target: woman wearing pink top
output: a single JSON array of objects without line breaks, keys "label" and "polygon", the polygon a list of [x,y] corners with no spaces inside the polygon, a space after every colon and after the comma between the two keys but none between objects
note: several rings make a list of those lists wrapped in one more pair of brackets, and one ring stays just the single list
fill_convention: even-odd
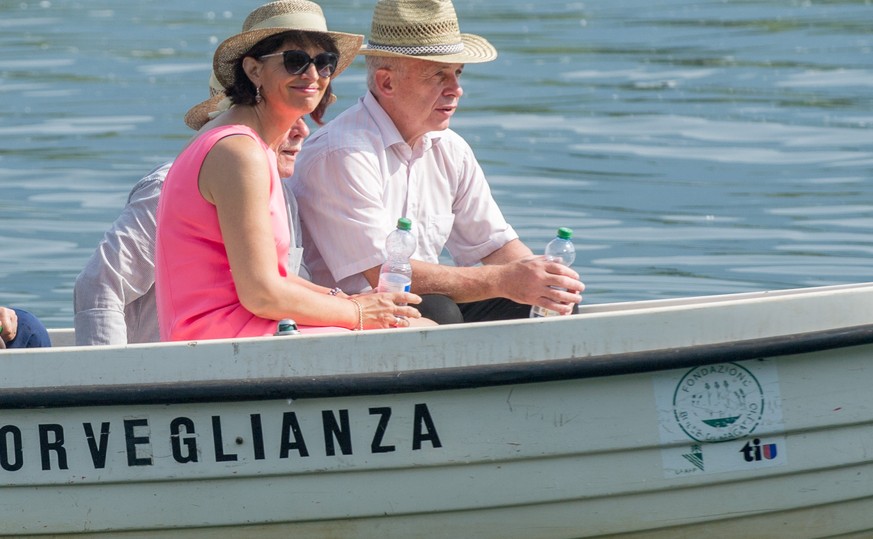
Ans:
[{"label": "woman wearing pink top", "polygon": [[383,328],[405,326],[421,316],[415,308],[403,304],[418,304],[421,298],[409,293],[364,294],[352,297],[320,287],[291,274],[287,258],[291,242],[275,151],[287,138],[290,128],[301,116],[310,113],[319,124],[327,104],[331,103],[330,82],[353,61],[364,36],[328,31],[320,6],[304,0],[282,0],[259,7],[246,18],[242,32],[224,41],[215,52],[213,67],[217,80],[227,91],[230,108],[206,125],[176,159],[165,181],[158,208],[156,254],[156,292],[162,341],[259,336],[274,333],[277,319],[294,318],[302,331]]}]

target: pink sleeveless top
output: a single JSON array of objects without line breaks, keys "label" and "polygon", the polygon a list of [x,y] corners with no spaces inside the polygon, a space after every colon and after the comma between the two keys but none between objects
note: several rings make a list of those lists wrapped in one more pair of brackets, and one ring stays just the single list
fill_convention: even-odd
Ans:
[{"label": "pink sleeveless top", "polygon": [[276,331],[276,321],[257,317],[241,305],[234,283],[220,228],[216,207],[205,200],[199,191],[198,175],[207,154],[219,140],[232,135],[249,136],[261,145],[268,157],[271,171],[269,207],[263,211],[269,211],[278,262],[276,270],[283,278],[288,272],[288,253],[291,242],[284,196],[277,169],[276,154],[247,126],[234,125],[219,127],[202,134],[178,156],[168,173],[160,198],[157,216],[156,265],[156,292],[161,341],[195,340],[270,335]]}]

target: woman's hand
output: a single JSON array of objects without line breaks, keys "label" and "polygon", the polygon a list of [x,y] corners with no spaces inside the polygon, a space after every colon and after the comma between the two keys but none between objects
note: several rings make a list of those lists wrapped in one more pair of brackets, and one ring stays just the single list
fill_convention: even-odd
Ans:
[{"label": "woman's hand", "polygon": [[411,293],[401,292],[380,293],[372,292],[349,297],[359,303],[362,311],[363,329],[379,329],[397,327],[406,327],[410,326],[410,321],[421,318],[420,312],[409,304],[419,304],[422,300],[420,296]]}]

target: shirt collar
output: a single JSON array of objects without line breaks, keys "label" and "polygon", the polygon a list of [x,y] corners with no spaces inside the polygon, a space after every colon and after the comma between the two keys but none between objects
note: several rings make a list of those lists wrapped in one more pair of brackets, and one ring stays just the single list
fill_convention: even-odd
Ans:
[{"label": "shirt collar", "polygon": [[[376,123],[386,147],[389,147],[400,144],[412,151],[387,113],[369,90],[362,98],[362,103],[364,107]],[[424,153],[431,149],[441,139],[440,132],[429,132],[422,136],[421,143],[421,152]]]}]

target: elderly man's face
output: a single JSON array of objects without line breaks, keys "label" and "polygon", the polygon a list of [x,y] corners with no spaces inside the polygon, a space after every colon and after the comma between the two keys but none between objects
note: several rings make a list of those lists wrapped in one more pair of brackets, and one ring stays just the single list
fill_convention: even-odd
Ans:
[{"label": "elderly man's face", "polygon": [[277,154],[277,160],[280,177],[285,178],[289,177],[293,175],[296,158],[302,147],[303,141],[310,133],[309,129],[302,116],[292,127],[287,138],[278,149]]},{"label": "elderly man's face", "polygon": [[415,59],[403,59],[401,65],[401,69],[394,73],[396,84],[395,106],[399,116],[393,119],[407,142],[413,144],[424,134],[431,131],[438,131],[448,129],[451,118],[457,109],[460,98],[463,94],[460,80],[464,64],[447,64]]}]

